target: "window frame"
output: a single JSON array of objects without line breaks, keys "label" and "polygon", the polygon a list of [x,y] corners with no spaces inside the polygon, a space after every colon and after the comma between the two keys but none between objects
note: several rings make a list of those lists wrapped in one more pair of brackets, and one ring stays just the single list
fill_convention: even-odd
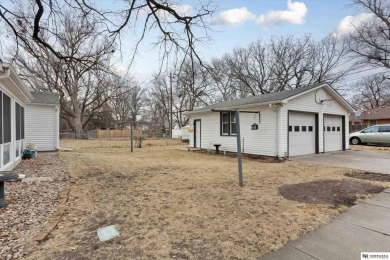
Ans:
[{"label": "window frame", "polygon": [[[236,116],[234,116],[235,122],[232,122],[232,115],[236,113],[237,112],[231,111],[223,111],[225,112],[220,112],[220,136],[234,136],[238,135],[236,133],[232,133],[232,127],[233,123],[237,128],[237,126]],[[224,121],[224,115],[226,115],[227,113],[227,117],[228,121]],[[227,125],[227,131],[224,131],[224,125]]]}]

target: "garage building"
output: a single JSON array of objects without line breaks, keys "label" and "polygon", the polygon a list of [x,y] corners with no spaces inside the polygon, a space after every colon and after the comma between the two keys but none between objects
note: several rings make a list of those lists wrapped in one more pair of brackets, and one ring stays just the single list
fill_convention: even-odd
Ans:
[{"label": "garage building", "polygon": [[321,83],[320,84],[274,93],[227,101],[208,106],[188,113],[190,118],[190,147],[213,150],[216,143],[221,145],[219,149],[223,151],[236,152],[237,147],[236,132],[236,110],[240,111],[240,129],[242,141],[242,151],[249,154],[284,157],[321,153],[349,149],[348,135],[349,131],[349,113],[354,111],[353,107],[329,85]]}]

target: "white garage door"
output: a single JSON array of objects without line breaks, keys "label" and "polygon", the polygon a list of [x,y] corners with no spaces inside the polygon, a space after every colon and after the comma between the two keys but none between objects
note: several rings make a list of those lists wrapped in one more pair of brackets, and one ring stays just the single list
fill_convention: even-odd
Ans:
[{"label": "white garage door", "polygon": [[324,152],[326,152],[342,150],[342,118],[341,116],[336,116],[324,115]]},{"label": "white garage door", "polygon": [[310,154],[315,154],[316,141],[315,134],[316,133],[315,126],[315,114],[294,112],[290,112],[289,115],[289,156],[301,155]]}]

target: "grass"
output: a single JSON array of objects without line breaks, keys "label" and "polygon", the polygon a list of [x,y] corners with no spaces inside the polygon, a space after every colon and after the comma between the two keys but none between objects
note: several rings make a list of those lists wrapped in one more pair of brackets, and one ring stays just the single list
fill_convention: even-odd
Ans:
[{"label": "grass", "polygon": [[[348,207],[342,204],[322,203],[306,203],[287,199],[280,194],[279,190],[287,185],[327,180],[342,180],[390,187],[389,183],[374,182],[349,178],[343,175],[350,170],[288,161],[284,163],[267,163],[248,159],[244,159],[244,188],[238,187],[237,166],[236,159],[228,156],[182,151],[178,150],[177,142],[170,145],[153,142],[131,154],[126,146],[121,148],[119,142],[102,148],[94,141],[74,141],[66,140],[60,146],[74,148],[74,151],[60,154],[68,161],[72,184],[66,215],[48,241],[38,247],[30,259],[119,259],[148,258],[161,259],[173,258],[180,259],[203,259],[256,258],[278,248],[323,224],[328,222]],[[115,224],[121,235],[111,241],[101,242],[97,239],[96,228]],[[350,191],[360,198],[367,196],[357,189]]]}]

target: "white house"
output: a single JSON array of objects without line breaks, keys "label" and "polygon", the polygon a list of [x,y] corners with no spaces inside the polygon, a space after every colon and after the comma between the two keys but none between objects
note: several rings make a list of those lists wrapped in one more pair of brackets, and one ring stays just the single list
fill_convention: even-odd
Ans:
[{"label": "white house", "polygon": [[312,154],[349,149],[348,131],[349,113],[353,111],[353,107],[328,84],[319,84],[275,93],[222,102],[193,111],[189,113],[191,127],[190,132],[190,147],[215,150],[214,144],[221,144],[220,150],[237,152],[236,123],[236,110],[240,111],[240,126],[242,149],[244,153],[269,156],[285,157],[308,154]]},{"label": "white house", "polygon": [[34,98],[32,102],[26,105],[26,120],[25,118],[26,126],[26,144],[33,144],[37,145],[37,151],[53,151],[59,149],[59,123],[60,117],[59,113],[60,109],[58,93],[32,91],[31,93]]},{"label": "white house", "polygon": [[21,160],[23,150],[25,146],[25,111],[26,104],[30,102],[33,98],[31,94],[24,85],[12,67],[8,64],[0,62],[0,171],[8,170],[12,170],[17,163]]}]

